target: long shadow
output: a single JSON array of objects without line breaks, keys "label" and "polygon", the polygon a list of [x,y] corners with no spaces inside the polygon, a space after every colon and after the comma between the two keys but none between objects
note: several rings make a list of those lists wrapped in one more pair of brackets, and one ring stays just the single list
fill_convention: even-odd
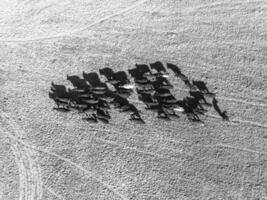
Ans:
[{"label": "long shadow", "polygon": [[144,122],[142,118],[141,117],[139,110],[125,98],[117,94],[113,94],[114,99],[111,103],[116,107],[114,108],[118,108],[120,112],[131,112],[130,119],[135,121]]},{"label": "long shadow", "polygon": [[177,77],[181,79],[188,88],[190,88],[190,90],[194,89],[193,84],[192,84],[187,76],[181,72],[181,69],[177,66],[173,64],[169,63],[167,63],[167,68],[172,70]]},{"label": "long shadow", "polygon": [[227,115],[227,111],[224,111],[222,112],[218,105],[218,102],[215,97],[212,102],[213,104],[213,106],[217,113],[221,116],[224,121],[229,121],[229,117]]},{"label": "long shadow", "polygon": [[171,69],[174,73],[174,74],[178,76],[179,75],[181,74],[181,69],[177,66],[173,64],[169,63],[167,63],[167,69]]},{"label": "long shadow", "polygon": [[187,97],[185,98],[181,101],[178,102],[178,105],[184,109],[183,113],[185,113],[188,119],[189,120],[195,122],[202,122],[198,115],[199,113],[197,112],[198,110],[199,103],[195,98],[191,97]]},{"label": "long shadow", "polygon": [[207,101],[205,97],[203,92],[199,91],[189,91],[190,96],[191,96],[198,100],[200,104],[202,104],[208,106],[212,106],[212,104]]},{"label": "long shadow", "polygon": [[195,85],[201,92],[206,93],[210,93],[210,92],[205,82],[203,81],[194,81],[192,82],[194,86]]}]

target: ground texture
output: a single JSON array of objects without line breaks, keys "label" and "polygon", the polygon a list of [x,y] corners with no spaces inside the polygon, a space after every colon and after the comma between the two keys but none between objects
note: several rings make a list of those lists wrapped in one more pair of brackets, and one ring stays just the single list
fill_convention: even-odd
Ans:
[{"label": "ground texture", "polygon": [[[1,0],[0,5],[0,180],[0,200],[50,200],[54,199],[77,200],[117,199],[148,200],[267,200],[267,22],[267,2],[258,0],[178,0],[112,0],[93,1],[87,0],[67,1],[51,0]],[[217,94],[220,107],[229,112],[230,122],[223,122],[211,108],[207,116],[202,117],[205,125],[189,122],[183,115],[179,120],[163,121],[156,118],[154,113],[144,110],[142,115],[147,124],[137,124],[128,120],[129,116],[114,111],[109,124],[88,124],[76,113],[63,113],[52,110],[54,104],[48,97],[51,81],[61,84],[67,84],[65,75],[81,75],[82,71],[96,71],[103,67],[111,67],[115,70],[126,70],[132,68],[135,63],[148,63],[158,61],[176,63],[189,78],[207,82],[210,89]],[[175,79],[173,92],[178,99],[186,95],[185,88],[181,81]],[[144,105],[140,103],[136,106],[143,111]],[[138,100],[133,94],[132,99]]]}]

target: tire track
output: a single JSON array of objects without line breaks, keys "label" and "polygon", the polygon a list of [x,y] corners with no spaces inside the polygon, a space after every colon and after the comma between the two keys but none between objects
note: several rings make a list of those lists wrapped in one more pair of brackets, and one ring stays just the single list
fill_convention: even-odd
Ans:
[{"label": "tire track", "polygon": [[[239,123],[248,124],[249,124],[249,125],[258,127],[266,129],[267,128],[267,124],[260,123],[252,121],[239,119],[235,118],[236,119],[231,119],[227,122],[233,124]],[[209,117],[216,119],[221,119],[221,117],[219,116],[214,115],[210,114],[205,113],[207,114],[203,115]]]},{"label": "tire track", "polygon": [[241,147],[233,146],[225,144],[216,144],[212,145],[202,145],[200,146],[209,147],[220,147],[233,149],[241,151],[244,151],[257,154],[262,155],[267,155],[267,152],[261,151],[252,150],[250,149]]},{"label": "tire track", "polygon": [[[95,177],[95,175],[91,172],[85,169],[81,166],[76,163],[73,163],[72,161],[61,156],[46,150],[42,149],[41,148],[30,145],[22,141],[14,136],[10,135],[10,138],[14,139],[16,141],[22,145],[23,145],[28,148],[32,149],[39,152],[42,152],[49,155],[57,157],[57,158],[66,162],[79,169],[84,172],[84,173],[88,175],[96,180],[100,180],[99,181],[101,184],[102,182],[99,178]],[[239,148],[233,147],[229,145],[217,144],[217,146],[219,145],[224,146],[228,148],[239,149],[237,150],[243,151],[247,151],[259,154],[266,154],[265,152],[261,152],[248,149],[244,148]],[[119,197],[123,199],[127,199],[124,195],[120,196],[118,195]],[[113,188],[111,187],[108,188],[115,193]],[[187,181],[191,181],[185,178],[181,178]],[[102,184],[105,186],[106,186],[106,183]],[[204,146],[206,145],[202,145],[200,146]],[[208,145],[205,146],[209,147]],[[197,178],[200,180],[202,179]],[[212,146],[214,145],[209,145]]]},{"label": "tire track", "polygon": [[17,136],[15,136],[10,133],[12,132],[16,135],[22,136],[19,132],[20,131],[20,127],[16,123],[8,114],[1,111],[1,117],[4,125],[9,127],[4,128],[0,127],[0,130],[8,136],[11,140],[12,147],[20,173],[20,184],[24,184],[20,186],[20,200],[26,199],[27,200],[41,200],[42,196],[42,184],[41,175],[39,170],[39,166],[36,164],[32,158],[35,152],[30,149],[25,149],[25,147],[18,143],[19,142],[13,139]]},{"label": "tire track", "polygon": [[184,161],[182,159],[178,160],[171,157],[166,157],[165,155],[161,155],[157,153],[150,152],[138,149],[138,148],[126,146],[121,144],[115,143],[117,142],[110,141],[103,139],[99,138],[95,138],[95,140],[97,140],[107,144],[113,145],[119,147],[123,149],[127,149],[133,151],[143,154],[149,155],[153,157],[157,157],[164,160],[170,160],[176,162],[180,162]]},{"label": "tire track", "polygon": [[11,148],[15,157],[15,161],[17,165],[19,173],[19,200],[25,200],[25,196],[26,196],[25,192],[25,188],[27,188],[26,173],[26,172],[25,168],[21,159],[20,152],[18,148],[16,143],[12,140],[11,139],[10,145],[11,143]]},{"label": "tire track", "polygon": [[[184,160],[180,159],[176,159],[170,156],[171,157],[165,157],[167,156],[159,153],[149,151],[144,148],[138,148],[133,146],[129,146],[125,145],[122,143],[115,142],[111,140],[107,140],[100,137],[101,136],[94,135],[89,138],[111,145],[112,145],[128,150],[143,154],[149,155],[164,160],[169,160],[175,162],[180,162]],[[121,135],[122,136],[120,133],[120,131],[111,131],[103,129],[90,128],[90,131],[93,131],[98,133],[103,132]],[[76,126],[73,124],[68,123],[68,124],[65,125],[61,124],[57,124],[60,125],[63,127],[67,127],[74,128],[78,130],[86,131],[86,129]],[[172,152],[183,156],[181,157],[186,156],[190,157],[192,155],[187,153],[181,148],[180,148],[176,150],[178,151]],[[164,139],[165,138],[161,137],[158,139],[153,138],[153,142],[156,144],[161,141],[164,141]],[[172,151],[173,149],[162,147],[160,145],[156,147],[160,148],[158,149],[161,150],[167,150]],[[49,148],[49,150],[62,150],[62,148]],[[144,138],[146,139],[150,139],[152,138],[146,137]],[[119,126],[118,124],[114,124],[114,126]],[[131,131],[131,133],[134,133],[136,131]],[[71,147],[75,148],[77,147],[73,146]],[[125,133],[122,135],[125,136]],[[126,133],[130,133],[129,131]],[[143,139],[144,139],[143,135],[142,138]],[[92,137],[95,136],[97,137]]]},{"label": "tire track", "polygon": [[[64,161],[69,164],[84,172],[86,174],[95,179],[97,179],[92,173],[76,163],[72,162],[72,161],[57,154],[38,147],[33,146],[26,143],[17,138],[13,138],[15,136],[10,136],[15,140],[22,145],[23,145],[26,147],[42,153],[56,157],[61,160]],[[198,183],[198,181],[202,181],[203,180],[198,177],[195,178],[197,179],[192,180],[188,178],[185,178],[181,176],[179,176],[178,179],[184,181],[191,183]],[[52,190],[45,186],[44,187],[45,189],[49,189],[50,190],[49,192],[55,196],[61,199],[64,199]],[[114,192],[119,197],[125,200],[129,200],[128,198],[115,192],[115,190],[109,187],[108,189],[109,189]],[[100,180],[99,179],[99,183],[101,183],[104,185],[102,181]],[[106,183],[105,184],[106,186]]]},{"label": "tire track", "polygon": [[32,172],[29,174],[31,183],[33,183],[31,186],[31,200],[41,200],[43,192],[42,187],[42,179],[40,170],[38,165],[36,165],[36,164],[32,158],[35,152],[29,149],[25,148],[23,148],[24,152],[25,152],[24,155],[26,158],[24,159],[28,161],[28,163],[27,164],[29,169],[28,171]]},{"label": "tire track", "polygon": [[55,192],[55,191],[48,187],[44,185],[44,188],[50,193],[58,199],[60,200],[64,200],[64,198],[60,195]]},{"label": "tire track", "polygon": [[[246,148],[239,147],[223,144],[206,145],[198,144],[194,144],[194,146],[198,146],[211,147],[222,147],[236,149],[241,151],[245,151],[257,154],[267,154],[267,152],[265,152],[253,150]],[[175,140],[171,139],[162,137],[162,138],[157,141],[163,140],[161,141],[167,141],[178,144],[184,144],[180,141]],[[100,131],[107,132],[111,132],[120,134],[119,133],[118,131],[111,130],[113,131],[109,131],[102,129],[96,129],[92,130],[95,131],[102,132]],[[81,128],[77,126],[73,126],[72,124],[72,128],[78,129],[86,131],[86,129]],[[101,140],[109,142],[110,141],[104,140],[106,139],[101,139]],[[173,131],[175,129],[168,129]],[[188,156],[193,156],[190,154],[188,154]],[[157,129],[161,127],[156,127]],[[111,142],[113,143],[112,140]],[[63,124],[62,126],[64,126]],[[163,131],[162,129],[161,131]]]},{"label": "tire track", "polygon": [[[235,102],[249,105],[263,107],[267,107],[267,104],[261,103],[250,101],[242,100],[241,98],[225,97],[218,95],[216,95],[216,99],[220,100],[225,101]],[[175,87],[175,90],[187,92],[189,91],[188,89],[178,88],[180,87]],[[258,100],[260,100],[259,98]],[[261,100],[263,100],[262,98]]]},{"label": "tire track", "polygon": [[19,196],[19,200],[41,200],[42,196],[42,187],[40,174],[36,168],[35,164],[30,155],[31,151],[27,149],[26,149],[18,143],[18,142],[11,139],[11,147],[15,156],[15,160],[17,164],[19,172],[20,182]]},{"label": "tire track", "polygon": [[85,27],[68,32],[58,34],[49,36],[30,38],[10,38],[0,39],[0,42],[28,42],[42,40],[46,40],[58,38],[65,37],[70,36],[68,37],[74,36],[75,33],[84,31],[94,26],[110,19],[128,12],[141,5],[151,0],[141,0],[135,4],[128,7],[111,15],[104,17],[92,23]]},{"label": "tire track", "polygon": [[[94,173],[87,170],[78,164],[73,162],[69,159],[68,159],[56,154],[40,148],[27,144],[20,139],[16,136],[13,135],[8,132],[4,132],[9,138],[19,143],[28,149],[30,149],[47,154],[55,157],[66,162],[75,167],[83,172],[87,175],[103,185],[105,187],[121,199],[126,200],[128,200],[128,198],[112,187],[112,186],[105,182],[100,179],[102,178],[98,178]],[[9,123],[12,127],[17,136],[22,134],[25,135],[24,131],[19,126],[12,118],[10,118],[8,114],[3,112],[1,113],[1,117],[6,119],[10,120]],[[32,188],[36,189],[35,188],[39,186],[40,185],[36,185]],[[34,194],[36,193],[37,195],[37,191],[35,191]],[[33,199],[26,199],[29,200],[35,200]]]}]

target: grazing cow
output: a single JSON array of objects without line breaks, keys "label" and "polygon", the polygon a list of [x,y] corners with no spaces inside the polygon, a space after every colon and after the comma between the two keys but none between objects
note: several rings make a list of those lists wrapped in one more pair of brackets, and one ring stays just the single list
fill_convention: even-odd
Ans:
[{"label": "grazing cow", "polygon": [[172,84],[164,77],[158,76],[160,77],[156,77],[156,81],[152,82],[153,85],[155,89],[160,88],[170,89],[173,88]]},{"label": "grazing cow", "polygon": [[152,74],[150,69],[148,65],[144,64],[136,64],[136,66],[135,64],[136,68],[142,75],[147,74]]},{"label": "grazing cow", "polygon": [[107,68],[99,69],[100,74],[105,76],[109,82],[110,81],[114,79],[113,75],[114,77],[114,72],[111,68],[105,67]]},{"label": "grazing cow", "polygon": [[181,74],[181,72],[180,68],[177,68],[179,67],[175,65],[170,63],[167,63],[167,68],[172,70],[173,71],[176,76],[177,74],[177,76]]},{"label": "grazing cow", "polygon": [[121,85],[119,86],[124,85],[130,83],[130,82],[127,75],[124,71],[119,71],[115,73],[114,74],[114,79],[118,81],[119,81],[117,85],[115,85],[115,87]]},{"label": "grazing cow", "polygon": [[206,112],[206,111],[200,103],[199,99],[192,97],[194,98],[190,97],[186,97],[185,100],[186,104],[193,108],[194,109],[201,112]]},{"label": "grazing cow", "polygon": [[192,81],[193,85],[195,85],[198,89],[204,93],[210,93],[205,82],[201,81],[193,81],[193,83]]},{"label": "grazing cow", "polygon": [[62,85],[57,85],[52,82],[51,85],[51,90],[57,97],[62,98],[69,98],[69,94],[67,90],[66,86]]},{"label": "grazing cow", "polygon": [[136,79],[142,79],[143,77],[141,72],[137,70],[139,69],[135,68],[132,68],[134,69],[129,69],[128,71],[131,76]]},{"label": "grazing cow", "polygon": [[201,101],[206,104],[208,105],[208,103],[205,98],[203,93],[199,91],[189,91],[189,94],[200,102]]},{"label": "grazing cow", "polygon": [[165,68],[161,62],[158,61],[154,63],[150,63],[150,65],[151,69],[155,69],[158,73],[162,74],[166,74],[167,72]]},{"label": "grazing cow", "polygon": [[178,105],[183,108],[183,114],[184,112],[187,116],[187,117],[190,121],[194,121],[201,122],[200,118],[198,116],[195,111],[197,108],[199,104],[199,103],[196,99],[189,97],[187,97],[182,100],[184,101],[178,101]]},{"label": "grazing cow", "polygon": [[127,76],[127,75],[124,71],[120,71],[113,74],[115,75],[113,76],[114,80],[111,82],[110,82],[114,87],[117,90],[118,94],[126,98],[130,96],[130,94],[134,91],[130,88],[126,88],[128,87],[126,86],[131,87],[130,85],[126,85],[130,83],[130,81]]},{"label": "grazing cow", "polygon": [[107,90],[107,85],[105,83],[101,82],[101,81],[97,73],[93,72],[91,73],[87,73],[83,72],[83,76],[86,81],[94,88],[99,87],[106,88]]},{"label": "grazing cow", "polygon": [[87,84],[85,79],[81,79],[80,77],[76,76],[68,76],[67,74],[67,80],[69,80],[75,88],[87,90],[89,89],[89,85]]}]

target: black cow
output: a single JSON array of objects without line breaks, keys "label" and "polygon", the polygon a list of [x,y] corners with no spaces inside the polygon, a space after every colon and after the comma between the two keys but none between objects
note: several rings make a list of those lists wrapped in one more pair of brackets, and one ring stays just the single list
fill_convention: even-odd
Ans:
[{"label": "black cow", "polygon": [[105,67],[107,68],[99,69],[100,74],[105,76],[106,77],[108,81],[110,81],[114,79],[114,72],[111,68]]},{"label": "black cow", "polygon": [[89,89],[89,85],[87,83],[85,79],[81,79],[80,77],[76,76],[68,76],[67,74],[67,80],[69,80],[75,88],[87,90]]},{"label": "black cow", "polygon": [[167,72],[165,68],[161,62],[158,61],[154,63],[150,63],[150,65],[151,69],[155,69],[158,73],[162,74],[166,74]]},{"label": "black cow", "polygon": [[51,90],[57,97],[62,98],[69,98],[69,94],[66,87],[67,86],[61,85],[54,84],[52,81],[51,86]]},{"label": "black cow", "polygon": [[107,85],[105,83],[101,82],[101,81],[97,73],[93,72],[91,73],[87,73],[83,72],[83,76],[86,81],[94,88],[99,87],[107,88]]}]

